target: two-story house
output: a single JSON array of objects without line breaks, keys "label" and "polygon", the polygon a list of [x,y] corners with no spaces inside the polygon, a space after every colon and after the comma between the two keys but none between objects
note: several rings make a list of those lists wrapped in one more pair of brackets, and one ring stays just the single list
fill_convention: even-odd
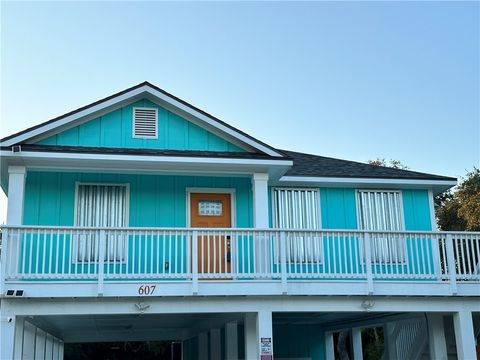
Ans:
[{"label": "two-story house", "polygon": [[392,359],[449,358],[474,359],[480,316],[480,233],[436,232],[433,197],[457,184],[454,178],[383,167],[278,149],[262,142],[147,82],[0,140],[1,187],[8,196],[7,225],[2,227],[1,270],[1,359],[62,359],[64,342],[175,340],[181,342],[183,360],[256,359],[334,359],[334,334],[341,330],[351,335],[351,351],[355,359],[362,359],[362,328],[382,326],[386,343],[384,357]]}]

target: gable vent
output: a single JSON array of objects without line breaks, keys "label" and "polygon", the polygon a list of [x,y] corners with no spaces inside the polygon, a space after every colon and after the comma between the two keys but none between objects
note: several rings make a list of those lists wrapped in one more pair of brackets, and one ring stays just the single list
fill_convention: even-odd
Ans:
[{"label": "gable vent", "polygon": [[158,116],[157,109],[153,108],[133,108],[133,138],[158,138]]}]

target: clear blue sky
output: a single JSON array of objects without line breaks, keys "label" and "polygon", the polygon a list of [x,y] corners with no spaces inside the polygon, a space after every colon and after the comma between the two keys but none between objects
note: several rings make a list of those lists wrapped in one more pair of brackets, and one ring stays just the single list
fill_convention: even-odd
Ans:
[{"label": "clear blue sky", "polygon": [[480,163],[480,2],[432,2],[178,3],[147,2],[143,3],[108,2],[100,3],[49,3],[1,2],[1,137],[49,119],[145,80],[149,81],[276,147],[360,161],[380,157],[398,159],[414,170],[459,177]]}]

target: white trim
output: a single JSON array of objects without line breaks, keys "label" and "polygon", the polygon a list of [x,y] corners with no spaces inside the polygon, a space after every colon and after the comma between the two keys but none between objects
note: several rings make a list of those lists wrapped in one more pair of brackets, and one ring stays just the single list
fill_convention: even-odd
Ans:
[{"label": "white trim", "polygon": [[[168,104],[198,119],[205,124],[258,150],[269,155],[277,157],[283,157],[283,155],[256,141],[232,129],[178,101],[146,84],[123,94],[116,96],[99,104],[95,105],[71,115],[44,125],[9,139],[1,143],[0,146],[9,146],[18,143],[54,130],[60,127],[65,126],[74,121],[95,113],[104,111],[117,105],[123,106],[125,102],[131,100],[144,94],[148,94],[159,100]],[[95,115],[100,117],[100,114]]]},{"label": "white trim", "polygon": [[97,160],[120,160],[140,162],[184,163],[194,163],[198,164],[202,163],[221,164],[246,164],[273,165],[292,166],[293,162],[290,160],[277,160],[255,159],[227,158],[195,157],[168,156],[142,155],[119,155],[105,154],[83,153],[55,152],[46,152],[24,151],[20,153],[12,153],[11,151],[1,150],[0,156],[4,158],[16,158],[14,159],[25,158],[54,159],[74,159]]},{"label": "white trim", "polygon": [[215,188],[209,187],[205,188],[199,187],[188,187],[185,189],[186,193],[186,222],[187,228],[191,228],[191,209],[190,198],[192,193],[225,194],[230,194],[230,204],[231,208],[230,210],[231,218],[231,224],[230,228],[236,228],[236,188]]},{"label": "white trim", "polygon": [[438,226],[436,220],[435,210],[434,201],[433,191],[430,188],[428,191],[429,208],[431,225],[431,231],[436,231],[438,230]]},{"label": "white trim", "polygon": [[[154,107],[133,107],[132,112],[132,138],[139,139],[144,139],[151,140],[158,139],[159,126],[158,121],[158,108]],[[135,114],[136,110],[154,110],[155,114],[155,135],[153,136],[141,136],[135,135]]]},{"label": "white trim", "polygon": [[427,186],[431,185],[446,186],[455,186],[458,182],[451,180],[435,180],[427,179],[423,180],[415,179],[395,179],[373,178],[354,178],[332,177],[318,177],[296,176],[282,176],[278,181],[282,183],[289,183],[287,182],[297,183],[328,184],[334,183],[340,185],[357,185],[361,184],[368,185],[381,185],[385,184],[390,185],[423,185]]}]

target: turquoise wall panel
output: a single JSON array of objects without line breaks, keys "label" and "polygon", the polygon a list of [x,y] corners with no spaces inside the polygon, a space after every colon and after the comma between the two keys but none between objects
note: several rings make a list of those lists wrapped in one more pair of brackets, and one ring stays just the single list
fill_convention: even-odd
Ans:
[{"label": "turquoise wall panel", "polygon": [[[158,149],[181,150],[224,151],[234,152],[245,151],[239,147],[213,134],[183,118],[145,99],[106,114],[83,124],[42,140],[38,144],[47,145],[84,146]],[[134,107],[149,107],[158,109],[158,139],[137,139],[132,137],[132,119]]]},{"label": "turquoise wall panel", "polygon": [[236,227],[247,228],[253,226],[253,210],[250,178],[231,178],[172,176],[129,175],[78,173],[65,173],[39,172],[29,171],[26,182],[24,214],[24,225],[48,225],[71,226],[74,222],[75,182],[128,183],[130,187],[129,227],[186,227],[186,187],[231,188],[235,190]]},{"label": "turquoise wall panel", "polygon": [[322,228],[327,229],[357,229],[355,189],[331,188],[321,188],[320,191],[321,215],[322,223]]},{"label": "turquoise wall panel", "polygon": [[402,198],[404,211],[405,227],[406,230],[431,231],[432,229],[428,192],[427,190],[402,190]]},{"label": "turquoise wall panel", "polygon": [[273,344],[274,358],[310,358],[313,360],[324,360],[324,333],[319,326],[307,325],[296,326],[294,325],[273,325]]}]

